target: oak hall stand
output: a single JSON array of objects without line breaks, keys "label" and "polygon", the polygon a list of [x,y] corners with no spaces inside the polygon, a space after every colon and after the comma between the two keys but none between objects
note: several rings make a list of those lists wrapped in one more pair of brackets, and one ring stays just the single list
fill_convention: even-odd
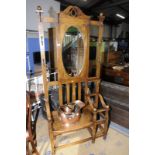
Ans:
[{"label": "oak hall stand", "polygon": [[[103,26],[104,16],[101,14],[99,17],[99,21],[90,20],[90,17],[84,14],[78,7],[74,6],[69,6],[63,11],[59,13],[58,20],[56,28],[56,45],[57,61],[58,81],[48,81],[46,74],[46,70],[44,37],[43,24],[46,22],[55,22],[53,18],[47,17],[41,17],[42,10],[40,6],[36,9],[39,14],[39,34],[40,44],[41,58],[42,68],[43,82],[45,97],[45,103],[47,115],[48,120],[49,132],[51,143],[52,155],[55,154],[56,149],[62,148],[68,146],[81,143],[90,140],[94,143],[96,138],[102,136],[106,137],[108,129],[109,115],[108,117],[109,106],[104,103],[103,97],[99,94],[100,82],[100,51],[102,39],[103,30]],[[63,124],[59,117],[57,110],[50,112],[49,100],[49,96],[48,92],[49,88],[54,86],[57,86],[59,90],[59,105],[68,104],[77,100],[83,100],[85,106],[82,110],[80,120],[75,123],[67,125]],[[98,44],[96,54],[96,77],[88,77],[89,65],[89,33],[90,25],[94,25],[99,28],[98,39]],[[83,139],[69,144],[59,145],[56,142],[56,137],[62,134],[79,130],[85,128],[89,130],[90,136],[89,138]],[[71,53],[75,53],[69,59],[68,64],[63,57],[67,55],[68,50]],[[90,83],[94,84],[95,88],[93,92],[89,89]],[[72,61],[73,58],[77,58],[79,61]],[[101,104],[100,108],[98,108],[99,101]],[[69,40],[65,39],[70,36]],[[78,55],[83,54],[82,57]],[[73,66],[69,65],[72,63]],[[77,53],[81,53],[77,55]],[[84,97],[81,96],[84,95]]]}]

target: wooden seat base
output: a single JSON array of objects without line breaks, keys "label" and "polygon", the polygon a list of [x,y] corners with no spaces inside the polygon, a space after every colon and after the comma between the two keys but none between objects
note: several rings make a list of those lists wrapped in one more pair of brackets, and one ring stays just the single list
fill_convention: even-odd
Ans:
[{"label": "wooden seat base", "polygon": [[58,135],[64,133],[70,132],[81,129],[89,127],[93,124],[92,118],[93,120],[93,116],[90,110],[90,107],[88,106],[86,106],[83,110],[80,118],[79,121],[75,122],[77,123],[69,124],[65,124],[61,122],[63,121],[61,121],[57,111],[53,111],[52,113],[53,121],[53,129],[54,135]]}]

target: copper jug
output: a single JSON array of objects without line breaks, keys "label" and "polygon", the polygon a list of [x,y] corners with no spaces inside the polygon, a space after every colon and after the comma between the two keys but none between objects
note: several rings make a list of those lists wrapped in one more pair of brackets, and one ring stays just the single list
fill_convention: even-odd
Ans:
[{"label": "copper jug", "polygon": [[58,111],[60,119],[62,122],[62,123],[66,124],[70,125],[69,124],[77,122],[80,118],[81,114],[81,110],[85,105],[85,103],[79,100],[74,101],[73,103],[67,104],[64,105],[59,107],[59,111]]}]

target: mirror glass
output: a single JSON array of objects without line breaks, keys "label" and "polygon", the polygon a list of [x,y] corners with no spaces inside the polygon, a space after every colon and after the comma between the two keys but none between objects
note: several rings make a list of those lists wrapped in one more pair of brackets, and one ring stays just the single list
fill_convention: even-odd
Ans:
[{"label": "mirror glass", "polygon": [[77,28],[72,26],[68,28],[64,36],[63,42],[62,45],[62,56],[64,67],[67,73],[71,76],[75,76],[79,75],[82,69],[82,68],[84,61],[84,45],[81,33],[79,31]]}]

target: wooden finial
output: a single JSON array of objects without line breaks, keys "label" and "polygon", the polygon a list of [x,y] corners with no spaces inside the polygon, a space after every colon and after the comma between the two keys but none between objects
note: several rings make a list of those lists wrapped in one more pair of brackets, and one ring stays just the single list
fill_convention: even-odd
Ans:
[{"label": "wooden finial", "polygon": [[37,6],[36,12],[39,13],[41,12],[42,14],[43,11],[41,6]]},{"label": "wooden finial", "polygon": [[99,19],[102,23],[104,21],[105,17],[102,12],[101,12],[99,16]]},{"label": "wooden finial", "polygon": [[103,13],[101,11],[100,16],[103,16]]},{"label": "wooden finial", "polygon": [[39,13],[40,23],[41,21],[41,13],[43,13],[42,7],[41,6],[37,6],[36,13]]}]

